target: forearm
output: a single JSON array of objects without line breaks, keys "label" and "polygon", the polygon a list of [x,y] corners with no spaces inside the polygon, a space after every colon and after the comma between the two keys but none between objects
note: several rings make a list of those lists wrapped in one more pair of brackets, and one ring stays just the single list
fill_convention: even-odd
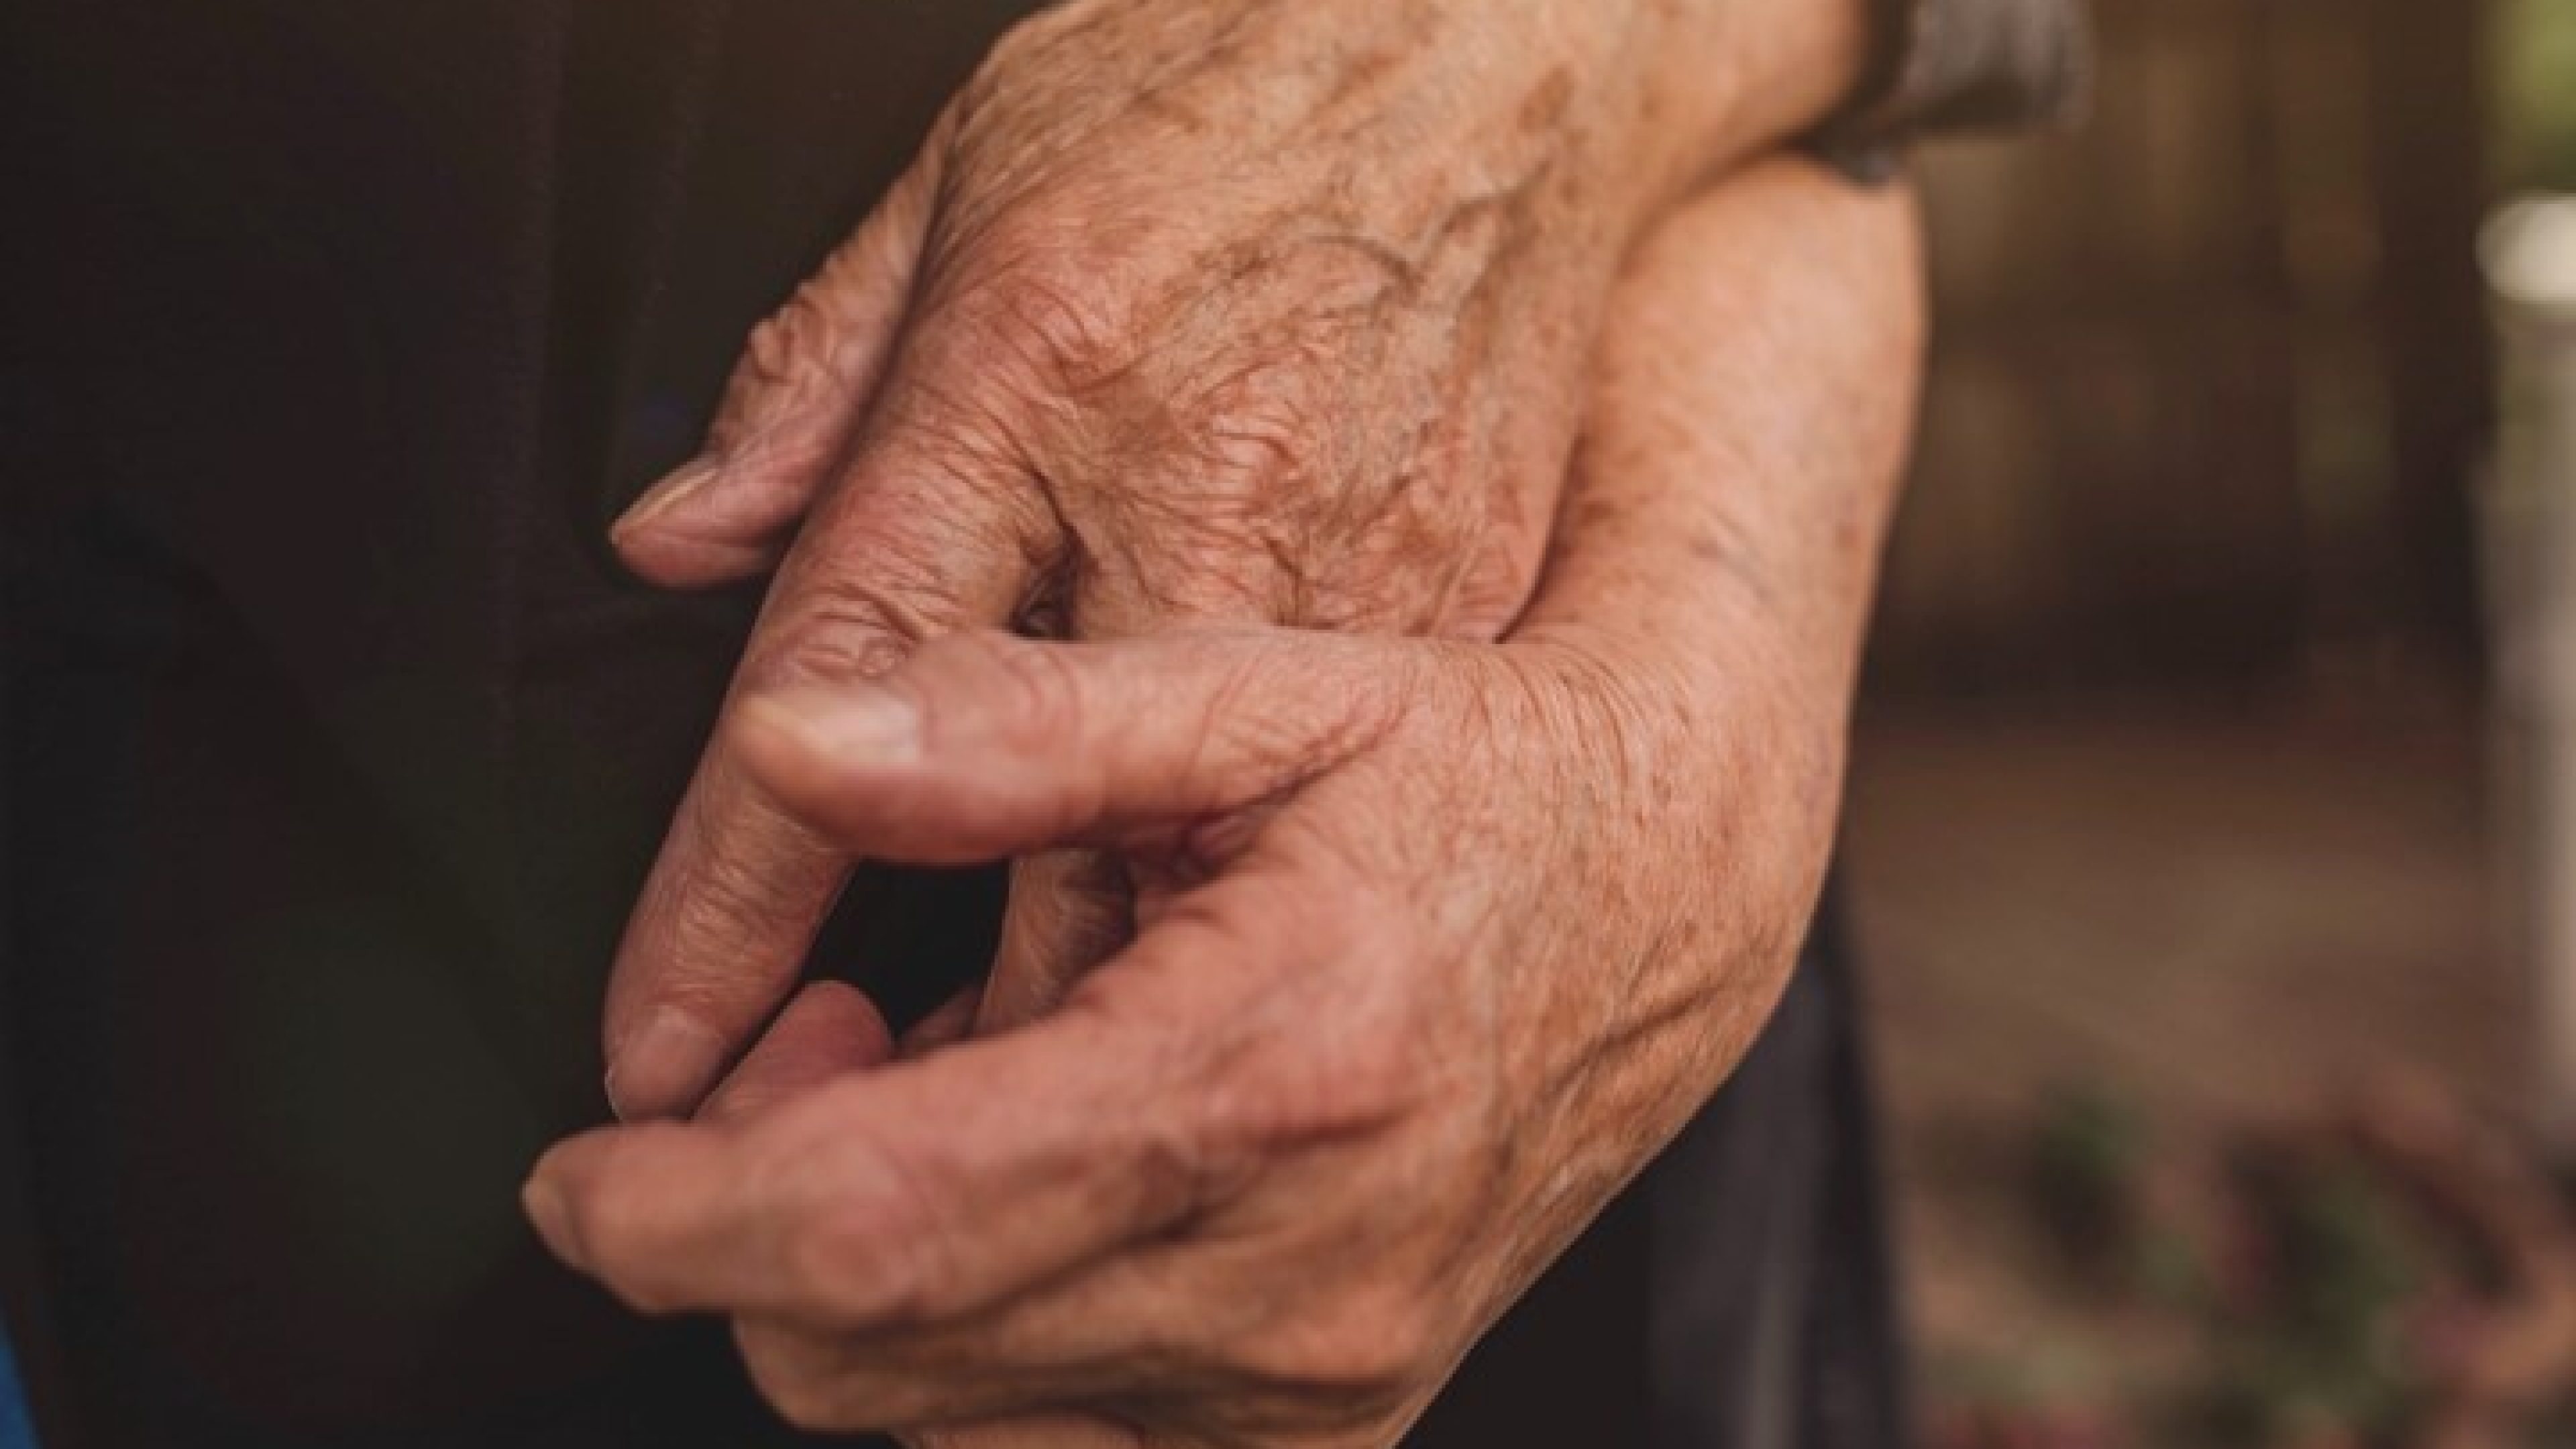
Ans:
[{"label": "forearm", "polygon": [[1914,416],[1924,331],[1922,271],[1912,198],[1900,188],[1858,189],[1801,160],[1764,164],[1684,209],[1647,241],[1631,274],[1662,279],[1651,290],[1631,281],[1614,297],[1598,351],[1589,417],[1545,577],[1520,637],[1574,636],[1609,645],[1655,670],[1742,680],[1749,648],[1770,677],[1835,705],[1848,693]]},{"label": "forearm", "polygon": [[1810,923],[1833,840],[1860,642],[1919,384],[1922,288],[1911,200],[1898,188],[1860,189],[1800,160],[1767,164],[1681,208],[1634,256],[1605,325],[1585,437],[1535,605],[1506,645],[1543,721],[1509,771],[1562,793],[1548,811],[1587,842],[1543,889],[1585,904],[1561,958],[1579,967],[1532,982],[1548,1001],[1517,1070],[1562,1105],[1564,1138],[1549,1149],[1571,1176],[1605,1195],[1696,1112],[1769,1017]]}]

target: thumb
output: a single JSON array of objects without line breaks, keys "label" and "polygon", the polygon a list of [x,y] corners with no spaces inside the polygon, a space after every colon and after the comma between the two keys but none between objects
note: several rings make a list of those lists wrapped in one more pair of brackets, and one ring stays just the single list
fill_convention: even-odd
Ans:
[{"label": "thumb", "polygon": [[756,574],[774,566],[794,525],[807,511],[849,445],[876,389],[906,312],[937,185],[935,161],[942,150],[937,135],[855,231],[781,309],[756,327],[729,381],[703,452],[647,490],[611,528],[612,541],[626,565],[651,583],[678,588],[712,587]]},{"label": "thumb", "polygon": [[1263,628],[1095,642],[1037,642],[991,631],[945,636],[923,646],[907,663],[874,681],[799,687],[746,698],[730,721],[739,758],[784,810],[855,854],[919,864],[957,864],[1008,857],[1066,844],[1127,844],[1272,799],[1364,750],[1401,716],[1424,657],[1409,643]]}]

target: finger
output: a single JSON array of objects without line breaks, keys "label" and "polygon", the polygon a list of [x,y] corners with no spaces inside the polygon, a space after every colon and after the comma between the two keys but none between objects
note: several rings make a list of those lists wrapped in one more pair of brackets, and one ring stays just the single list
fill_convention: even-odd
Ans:
[{"label": "finger", "polygon": [[728,384],[703,452],[650,488],[611,528],[612,541],[629,568],[651,582],[673,588],[707,587],[754,575],[776,564],[794,521],[802,517],[846,451],[874,394],[909,303],[936,185],[936,162],[943,150],[936,137],[852,234],[782,308],[755,328]]},{"label": "finger", "polygon": [[1051,1012],[1083,976],[1124,946],[1133,934],[1132,895],[1124,867],[1115,855],[1089,850],[1057,850],[1024,859],[1014,865],[995,960],[972,1027],[978,1036],[1011,1029]]},{"label": "finger", "polygon": [[[737,1319],[736,1337],[762,1393],[814,1427],[903,1431],[919,1426],[1003,1428],[1045,1411],[1150,1404],[1177,1440],[1217,1442],[1348,1442],[1332,1431],[1351,1428],[1353,1416],[1378,1424],[1402,1418],[1402,1402],[1421,1392],[1420,1372],[1439,1352],[1418,1339],[1437,1332],[1438,1312],[1426,1303],[1421,1316],[1337,1325],[1335,1308],[1384,1272],[1383,1248],[1355,1241],[1347,1228],[1299,1222],[1284,1233],[1246,1234],[1238,1223],[1168,1233],[1083,1265],[986,1309],[929,1324],[856,1332],[766,1316]],[[1293,1380],[1338,1389],[1332,1398],[1300,1406],[1262,1393]],[[1343,1161],[1310,1164],[1310,1170],[1346,1174]],[[1114,1417],[1090,1418],[1095,1433],[1119,1428]],[[1173,1421],[1184,1405],[1198,1409],[1196,1425]],[[1303,1264],[1292,1280],[1278,1272],[1282,1259]],[[1282,1183],[1272,1202],[1291,1201],[1296,1188]]]},{"label": "finger", "polygon": [[799,991],[755,1046],[706,1103],[699,1116],[709,1122],[735,1121],[849,1072],[877,1066],[893,1055],[894,1047],[886,1020],[864,993],[839,981],[816,981]]},{"label": "finger", "polygon": [[[851,863],[846,853],[787,812],[742,768],[731,743],[741,730],[721,723],[637,904],[612,973],[604,1026],[611,1102],[624,1117],[689,1111],[784,996]],[[862,678],[889,668],[928,636],[1010,617],[1029,587],[1053,524],[1024,478],[1006,459],[967,450],[952,430],[917,410],[891,404],[877,415],[847,480],[819,505],[777,579],[743,661],[729,709],[782,683]]]},{"label": "finger", "polygon": [[971,1035],[980,1009],[982,993],[980,988],[970,987],[960,991],[906,1031],[898,1042],[898,1055],[909,1058],[922,1055],[962,1041]]},{"label": "finger", "polygon": [[923,865],[975,862],[1179,825],[1262,801],[1346,759],[1392,725],[1430,675],[1416,645],[1277,630],[1244,630],[1097,643],[1036,642],[988,632],[937,640],[900,669],[872,683],[754,695],[733,715],[729,745],[782,807],[853,851]]},{"label": "finger", "polygon": [[641,1308],[767,1314],[854,1329],[927,1325],[979,1310],[1173,1224],[1238,1192],[1253,1159],[1231,1148],[1247,1134],[1232,1118],[1249,1100],[1221,1080],[1251,1053],[1261,1013],[1242,1009],[1242,984],[1300,978],[1299,963],[1337,949],[1338,934],[1270,873],[1210,885],[1103,971],[1136,975],[1115,1009],[1065,1009],[1023,1029],[840,1079],[732,1125],[659,1123],[604,1129],[557,1146],[539,1165],[524,1194],[530,1215],[556,1253]]}]

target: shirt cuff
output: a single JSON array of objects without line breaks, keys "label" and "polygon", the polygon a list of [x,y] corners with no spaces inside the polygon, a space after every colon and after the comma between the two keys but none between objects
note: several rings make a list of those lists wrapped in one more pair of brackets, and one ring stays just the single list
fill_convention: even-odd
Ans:
[{"label": "shirt cuff", "polygon": [[1872,0],[1876,15],[1872,58],[1860,87],[1844,110],[1810,138],[1811,148],[1860,175],[1884,173],[1887,149],[1928,134],[2070,125],[2083,113],[2092,82],[2092,33],[2084,0]]}]

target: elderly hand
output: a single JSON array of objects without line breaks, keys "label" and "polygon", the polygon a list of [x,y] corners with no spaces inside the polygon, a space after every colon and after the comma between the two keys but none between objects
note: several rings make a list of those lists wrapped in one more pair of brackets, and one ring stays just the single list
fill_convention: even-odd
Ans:
[{"label": "elderly hand", "polygon": [[[1490,637],[1519,611],[1544,549],[1604,297],[1632,241],[1702,170],[1817,118],[1855,78],[1863,41],[1861,0],[1079,0],[1044,11],[1008,36],[939,124],[909,176],[748,349],[704,456],[657,487],[618,525],[617,544],[639,573],[670,584],[713,583],[785,560],[738,675],[737,700],[791,683],[875,675],[930,635],[984,624],[1101,638],[1214,619]],[[689,1110],[785,995],[850,859],[766,796],[718,731],[621,948],[604,1027],[614,1101],[629,1117]],[[1015,879],[999,980],[1061,980],[1091,942],[1122,929],[1059,855]]]},{"label": "elderly hand", "polygon": [[1559,549],[1530,615],[1502,645],[1229,627],[1110,642],[1052,644],[981,632],[934,641],[876,682],[766,689],[741,701],[726,746],[781,807],[848,851],[923,863],[981,860],[1069,842],[1114,852],[1139,881],[1139,936],[1033,1025],[892,1061],[882,1022],[847,987],[808,987],[698,1122],[611,1127],[556,1148],[529,1183],[527,1206],[553,1250],[642,1308],[732,1313],[757,1381],[790,1418],[815,1427],[894,1427],[934,1444],[1391,1444],[1477,1336],[1716,1088],[1768,1014],[1807,923],[1833,824],[1844,720],[1875,551],[1908,420],[1919,336],[1907,209],[1783,163],[1686,211],[1646,246],[1614,307]]}]

